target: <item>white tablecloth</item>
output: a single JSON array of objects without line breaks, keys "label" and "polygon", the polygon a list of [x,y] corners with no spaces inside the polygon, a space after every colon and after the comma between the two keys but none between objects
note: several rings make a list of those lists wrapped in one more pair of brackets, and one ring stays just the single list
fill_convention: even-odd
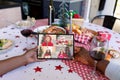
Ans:
[{"label": "white tablecloth", "polygon": [[[47,79],[54,80],[74,80],[72,79],[78,80],[82,80],[82,77],[81,77],[76,73],[71,70],[70,69],[67,65],[66,65],[60,60],[48,60],[48,61],[32,63],[33,64],[26,65],[12,71],[0,77],[0,80],[49,80]],[[10,49],[9,50],[4,52],[5,53],[0,53],[0,60],[5,59],[9,57],[20,55],[24,53],[26,49],[26,46],[32,46],[29,48],[31,48],[35,47],[37,43],[37,39],[33,37],[29,37],[28,40],[27,44],[29,45],[26,45],[26,39],[25,37],[21,35],[20,30],[21,29],[14,28],[14,26],[12,25],[2,29],[0,31],[0,36],[1,40],[3,38],[13,40],[14,44],[14,46]],[[6,68],[8,67],[10,66],[6,66]]]},{"label": "white tablecloth", "polygon": [[[90,71],[91,72],[93,68],[89,66],[85,65],[84,65],[81,63],[69,61],[59,60],[46,60],[48,61],[41,62],[37,62],[27,65],[21,67],[7,73],[0,77],[0,80],[49,80],[47,79],[52,80],[90,80],[94,77],[93,76],[90,75]],[[30,45],[31,48],[36,46],[37,42],[36,38],[32,37],[29,37],[28,41],[28,45],[24,44],[26,43],[26,38],[21,35],[20,30],[21,29],[14,28],[16,27],[12,25],[5,28],[1,29],[0,30],[0,38],[5,38],[10,39],[14,41],[14,45],[10,50],[3,53],[0,53],[0,60],[8,58],[14,56],[23,54],[25,52],[26,46]],[[120,51],[120,36],[119,34],[112,31],[108,29],[94,25],[89,23],[85,23],[84,26],[91,29],[98,31],[107,31],[111,33],[112,35],[112,37],[110,41],[110,47],[111,47],[119,51]],[[103,75],[102,75],[98,72],[99,76],[99,79],[110,80]],[[98,77],[95,77],[96,79],[94,80],[98,80]],[[6,68],[8,67],[10,66],[6,66]]]}]

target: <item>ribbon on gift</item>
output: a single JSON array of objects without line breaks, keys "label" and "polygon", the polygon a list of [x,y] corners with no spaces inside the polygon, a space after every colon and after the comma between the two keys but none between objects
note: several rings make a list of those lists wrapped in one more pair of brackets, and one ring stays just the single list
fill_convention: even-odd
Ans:
[{"label": "ribbon on gift", "polygon": [[74,34],[74,40],[81,43],[85,44],[89,44],[88,43],[91,39],[91,37],[87,35],[81,34]]},{"label": "ribbon on gift", "polygon": [[98,36],[104,37],[106,39],[110,40],[111,38],[111,34],[109,32],[105,31],[98,31]]}]

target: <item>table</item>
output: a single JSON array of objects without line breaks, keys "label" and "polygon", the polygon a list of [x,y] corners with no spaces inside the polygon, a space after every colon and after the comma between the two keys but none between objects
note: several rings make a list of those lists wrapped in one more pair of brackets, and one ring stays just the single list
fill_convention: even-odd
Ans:
[{"label": "table", "polygon": [[[90,73],[93,69],[94,68],[83,64],[79,62],[75,62],[71,60],[46,60],[48,61],[41,62],[37,62],[20,67],[1,76],[0,79],[1,80],[35,80],[69,80],[91,80],[93,77]],[[10,25],[10,26],[0,29],[0,38],[5,38],[10,39],[14,41],[14,46],[10,50],[5,52],[5,53],[0,54],[0,60],[8,58],[14,56],[20,55],[24,53],[27,45],[25,45],[26,39],[26,38],[21,35],[20,30],[21,29],[16,28],[15,25]],[[112,37],[110,41],[110,47],[111,47],[119,51],[120,51],[120,35],[117,33],[111,30],[104,28],[100,26],[89,23],[85,23],[84,26],[91,29],[98,31],[100,30],[105,31],[107,31],[111,33],[112,35]],[[29,37],[28,45],[32,46],[31,47],[31,48],[36,46],[37,45],[37,41],[36,38],[32,37]],[[37,27],[41,25],[47,25],[46,19],[42,20],[38,20],[33,28]],[[105,80],[109,80],[108,78],[103,75],[99,72],[97,70],[99,77],[95,76],[96,80],[98,80],[97,78]],[[78,44],[75,45],[82,46],[84,45]],[[87,49],[89,47],[83,46]],[[7,65],[6,68],[8,67]]]}]

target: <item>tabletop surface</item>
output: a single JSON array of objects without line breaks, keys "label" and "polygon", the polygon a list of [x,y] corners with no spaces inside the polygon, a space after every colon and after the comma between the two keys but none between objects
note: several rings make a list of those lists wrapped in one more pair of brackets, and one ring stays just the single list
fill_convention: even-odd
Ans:
[{"label": "tabletop surface", "polygon": [[[54,80],[91,80],[93,77],[90,73],[93,69],[94,68],[83,64],[79,62],[75,62],[71,60],[46,60],[48,61],[38,62],[37,62],[20,67],[1,76],[0,79],[1,80],[35,80],[49,80],[47,79]],[[16,28],[15,25],[11,25],[4,28],[0,29],[0,38],[5,38],[10,39],[14,41],[14,46],[13,44],[12,48],[5,52],[1,53],[0,54],[0,60],[9,58],[10,57],[19,55],[23,54],[26,50],[26,47],[30,46],[28,47],[32,48],[35,47],[37,44],[37,39],[34,37],[29,37],[28,45],[24,45],[26,44],[26,38],[21,35],[20,30],[21,29]],[[116,50],[120,51],[120,35],[117,33],[111,30],[104,28],[100,26],[89,23],[84,23],[84,26],[88,28],[92,29],[96,31],[105,31],[109,32],[112,36],[112,37],[109,43],[110,47],[115,49]],[[95,80],[103,79],[104,80],[109,80],[108,78],[103,75],[98,71],[97,72],[99,76],[98,77],[94,76]],[[35,27],[33,28],[39,27],[37,26],[47,25],[46,20],[40,21],[42,20],[38,20]],[[88,46],[81,44],[76,43],[75,45],[82,46],[84,46],[86,49],[90,46]],[[7,65],[6,68],[8,67]]]}]

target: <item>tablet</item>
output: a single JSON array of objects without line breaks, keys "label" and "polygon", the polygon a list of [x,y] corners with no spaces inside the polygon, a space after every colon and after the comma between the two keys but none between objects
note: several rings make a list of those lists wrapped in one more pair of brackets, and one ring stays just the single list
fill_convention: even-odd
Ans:
[{"label": "tablet", "polygon": [[40,59],[71,59],[73,58],[74,44],[74,35],[72,34],[40,34],[42,33],[38,34],[38,49],[37,58]]}]

